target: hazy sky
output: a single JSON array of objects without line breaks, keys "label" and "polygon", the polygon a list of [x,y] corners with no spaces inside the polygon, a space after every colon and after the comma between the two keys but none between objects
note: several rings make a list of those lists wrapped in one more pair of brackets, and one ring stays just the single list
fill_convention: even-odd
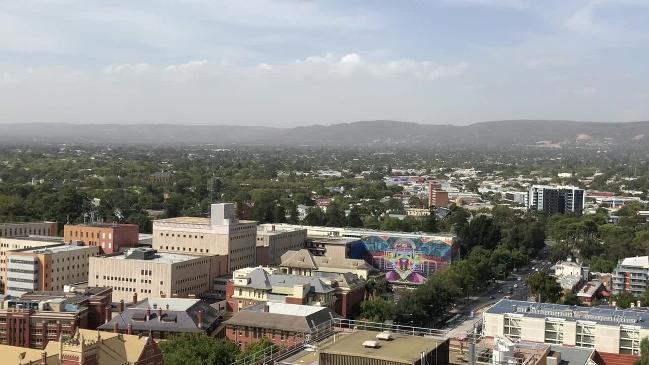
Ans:
[{"label": "hazy sky", "polygon": [[0,0],[0,122],[152,123],[251,124],[285,126],[378,119],[391,119],[427,123],[460,123],[505,119],[560,119],[608,121],[649,120],[649,0],[401,0],[367,1],[339,0],[308,1],[232,0],[125,1],[61,0]]}]

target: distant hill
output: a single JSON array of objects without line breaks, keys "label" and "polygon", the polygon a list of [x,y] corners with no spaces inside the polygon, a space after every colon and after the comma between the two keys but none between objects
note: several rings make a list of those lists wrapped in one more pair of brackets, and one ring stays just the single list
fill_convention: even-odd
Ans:
[{"label": "distant hill", "polygon": [[477,147],[531,145],[542,147],[555,147],[575,145],[644,147],[649,145],[649,122],[601,123],[566,121],[523,120],[482,122],[464,126],[422,124],[383,120],[379,121],[363,121],[323,126],[315,125],[292,128],[280,128],[257,126],[216,126],[153,124],[120,125],[116,124],[66,124],[62,123],[40,124],[0,124],[0,143],[80,143],[103,144],[165,144],[267,145],[286,146],[304,145],[321,146],[411,146],[415,147],[436,146],[473,146]]}]

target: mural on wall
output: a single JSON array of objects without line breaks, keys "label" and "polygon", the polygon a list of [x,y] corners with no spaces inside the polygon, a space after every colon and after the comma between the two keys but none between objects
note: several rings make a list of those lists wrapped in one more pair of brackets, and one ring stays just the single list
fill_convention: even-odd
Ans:
[{"label": "mural on wall", "polygon": [[365,236],[360,239],[371,258],[373,265],[386,273],[386,277],[389,282],[414,285],[423,283],[428,275],[444,267],[450,263],[455,251],[452,237],[434,236]]}]

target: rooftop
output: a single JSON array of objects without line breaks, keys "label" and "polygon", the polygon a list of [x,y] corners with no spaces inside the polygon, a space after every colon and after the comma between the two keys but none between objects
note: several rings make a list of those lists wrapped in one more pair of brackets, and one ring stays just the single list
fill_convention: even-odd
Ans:
[{"label": "rooftop", "polygon": [[320,349],[320,353],[334,354],[356,356],[382,360],[392,362],[414,363],[418,361],[422,352],[429,353],[445,340],[425,337],[391,333],[394,340],[390,341],[379,341],[380,348],[367,348],[362,345],[364,341],[378,341],[375,336],[380,332],[362,331],[355,331],[355,332],[339,336],[336,341],[329,344]]},{"label": "rooftop", "polygon": [[335,317],[333,313],[328,307],[319,307],[300,305],[277,303],[268,303],[269,312],[262,311],[263,306],[254,306],[236,313],[225,324],[240,326],[246,326],[288,331],[295,332],[309,333],[315,328],[329,321]]},{"label": "rooftop", "polygon": [[142,261],[165,264],[171,264],[184,262],[202,258],[204,258],[200,256],[194,256],[181,254],[169,253],[161,253],[157,252],[150,256],[145,257],[143,256],[141,257],[137,255],[129,255],[123,252],[112,254],[98,256],[103,259],[118,260]]},{"label": "rooftop", "polygon": [[80,250],[96,249],[96,246],[89,246],[67,245],[62,244],[60,245],[55,245],[37,248],[30,248],[19,250],[14,250],[14,252],[28,253],[43,254],[53,254],[65,252],[82,251]]},{"label": "rooftop", "polygon": [[587,320],[610,325],[618,325],[622,324],[639,326],[645,329],[649,329],[649,311],[642,309],[624,309],[589,307],[581,307],[565,305],[511,300],[503,299],[498,302],[488,309],[485,313],[498,314],[516,314],[528,317],[541,318],[551,317],[556,318],[563,318],[569,321]]},{"label": "rooftop", "polygon": [[112,228],[123,227],[134,227],[132,226],[139,227],[135,224],[117,223],[116,223],[94,222],[96,223],[90,223],[70,224],[66,224],[66,226],[75,226],[90,227],[107,228],[114,227]]},{"label": "rooftop", "polygon": [[[207,230],[207,228],[211,227],[211,219],[202,217],[177,217],[173,218],[160,219],[156,220],[155,219],[154,223],[168,224],[178,224],[199,225],[205,226]],[[256,223],[255,221],[243,220],[238,220],[239,223]]]},{"label": "rooftop", "polygon": [[62,237],[50,236],[46,236],[31,235],[27,236],[21,236],[7,237],[5,238],[9,238],[13,240],[28,241],[34,242],[53,243],[63,243],[63,239]]},{"label": "rooftop", "polygon": [[622,260],[621,261],[620,265],[622,266],[635,267],[639,267],[645,269],[649,269],[649,256],[637,256],[635,257],[629,257]]}]

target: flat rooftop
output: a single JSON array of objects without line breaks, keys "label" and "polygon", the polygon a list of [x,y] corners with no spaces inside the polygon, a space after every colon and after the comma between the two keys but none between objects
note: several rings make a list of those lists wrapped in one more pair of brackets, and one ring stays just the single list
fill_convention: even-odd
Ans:
[{"label": "flat rooftop", "polygon": [[17,252],[25,253],[46,254],[53,254],[60,253],[77,251],[86,250],[96,246],[88,246],[66,245],[59,245],[57,246],[52,246],[37,248],[30,248],[22,250],[17,250]]},{"label": "flat rooftop", "polygon": [[199,259],[205,257],[170,253],[155,253],[152,259],[138,258],[126,258],[126,256],[123,252],[118,254],[112,254],[100,256],[102,259],[121,260],[137,261],[158,263],[169,264],[177,263]]},{"label": "flat rooftop", "polygon": [[[210,222],[211,222],[210,218],[198,217],[177,217],[173,218],[168,218],[164,219],[154,220],[154,224],[156,223],[169,224],[182,224],[199,225],[203,225],[207,227],[211,227]],[[239,223],[255,223],[255,221],[243,220],[238,220]]]},{"label": "flat rooftop", "polygon": [[640,326],[642,328],[649,329],[649,311],[642,309],[623,309],[592,307],[581,307],[565,305],[511,300],[503,299],[498,302],[488,309],[485,313],[498,314],[519,314],[526,317],[541,318],[551,317],[554,318],[563,318],[570,321],[582,320],[586,320],[608,325],[618,325],[623,324]]},{"label": "flat rooftop", "polygon": [[117,228],[120,227],[124,227],[137,226],[136,224],[114,223],[81,223],[79,224],[66,224],[66,226],[76,226],[87,227],[108,228],[113,227]]},{"label": "flat rooftop", "polygon": [[6,238],[14,240],[25,241],[39,242],[50,243],[63,243],[63,237],[51,236],[46,236],[31,235],[27,236],[23,236],[5,237]]},{"label": "flat rooftop", "polygon": [[[390,341],[377,340],[376,336],[380,332],[364,331],[355,331],[350,333],[340,334],[336,341],[329,344],[320,349],[320,353],[336,354],[340,355],[357,356],[394,362],[413,363],[419,360],[422,352],[429,353],[446,340],[439,339],[391,333],[394,340]],[[379,341],[380,348],[367,348],[362,345],[364,341]]]}]

